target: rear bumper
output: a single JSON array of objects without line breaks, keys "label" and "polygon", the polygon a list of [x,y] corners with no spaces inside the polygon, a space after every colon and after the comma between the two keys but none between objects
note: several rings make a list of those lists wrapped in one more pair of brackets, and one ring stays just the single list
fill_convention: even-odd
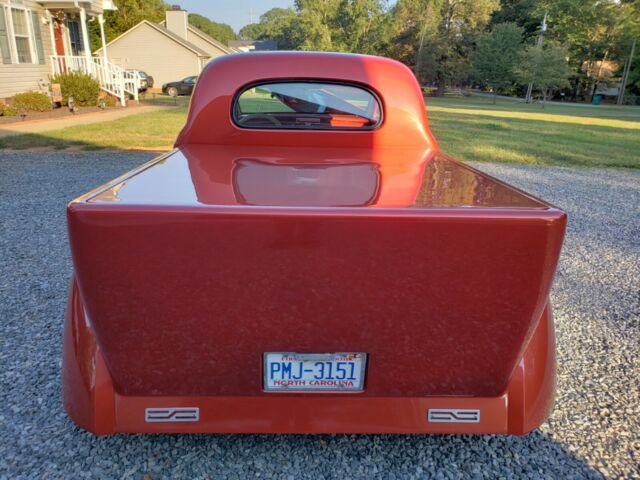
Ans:
[{"label": "rear bumper", "polygon": [[[195,396],[123,396],[115,391],[107,368],[85,314],[75,280],[70,292],[64,337],[63,391],[65,408],[73,421],[83,429],[99,435],[126,433],[459,433],[524,434],[538,427],[547,417],[552,409],[555,389],[555,337],[550,307],[546,307],[504,394],[496,397],[362,397],[355,395],[334,395],[322,394],[305,396],[265,393],[259,396],[228,397],[222,396],[201,397]],[[198,409],[197,420],[177,422],[147,421],[144,413],[151,408],[169,409],[182,408]],[[428,412],[435,409],[466,410],[478,413],[457,421],[435,422],[428,420]],[[445,414],[445,419],[456,420],[457,414]]]}]

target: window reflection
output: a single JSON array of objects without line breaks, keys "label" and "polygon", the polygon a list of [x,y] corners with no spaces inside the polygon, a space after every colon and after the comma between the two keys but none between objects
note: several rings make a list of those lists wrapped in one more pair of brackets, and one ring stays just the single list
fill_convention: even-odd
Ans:
[{"label": "window reflection", "polygon": [[255,85],[246,89],[237,97],[233,110],[235,123],[244,128],[299,129],[369,129],[379,125],[381,118],[381,107],[375,96],[364,88],[342,84],[310,82],[283,82]]},{"label": "window reflection", "polygon": [[233,187],[238,203],[249,205],[278,206],[367,206],[375,201],[379,187],[379,172],[376,164],[370,163],[337,164],[333,165],[285,164],[268,163],[253,159],[238,159],[233,170]]}]

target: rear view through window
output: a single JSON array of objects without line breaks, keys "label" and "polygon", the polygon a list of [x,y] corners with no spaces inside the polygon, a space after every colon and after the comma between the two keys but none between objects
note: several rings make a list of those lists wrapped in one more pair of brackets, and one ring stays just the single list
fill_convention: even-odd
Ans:
[{"label": "rear view through window", "polygon": [[296,129],[372,129],[380,124],[382,116],[381,107],[377,98],[366,89],[351,85],[332,83],[306,82],[292,82],[266,83],[252,86],[244,90],[236,98],[233,108],[234,121],[238,126],[247,128]]}]

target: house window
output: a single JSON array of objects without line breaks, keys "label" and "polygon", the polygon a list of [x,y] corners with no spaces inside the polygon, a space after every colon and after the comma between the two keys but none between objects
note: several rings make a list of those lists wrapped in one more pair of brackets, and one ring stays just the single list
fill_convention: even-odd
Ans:
[{"label": "house window", "polygon": [[7,3],[0,3],[0,57],[3,63],[7,64],[16,63],[44,63],[44,55],[39,17],[37,11],[24,8],[22,1],[14,0]]},{"label": "house window", "polygon": [[76,20],[68,20],[67,23],[69,31],[69,37],[72,54],[75,56],[81,55],[83,51],[79,22]]},{"label": "house window", "polygon": [[19,63],[32,63],[30,39],[29,30],[27,22],[27,13],[25,10],[12,8],[12,14],[13,28],[15,40],[17,58]]}]

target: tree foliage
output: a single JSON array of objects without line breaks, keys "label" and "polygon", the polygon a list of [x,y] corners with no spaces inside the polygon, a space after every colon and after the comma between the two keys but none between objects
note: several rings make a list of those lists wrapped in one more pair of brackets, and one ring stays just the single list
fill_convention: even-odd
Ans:
[{"label": "tree foliage", "polygon": [[325,50],[344,52],[379,53],[385,39],[386,21],[386,2],[379,0],[327,0],[320,2],[313,0],[296,0],[295,5],[298,18],[297,31],[298,47],[303,50]]},{"label": "tree foliage", "polygon": [[297,14],[292,8],[273,8],[261,15],[259,23],[255,23],[249,24],[242,28],[239,33],[241,38],[247,40],[272,40],[277,42],[278,49],[285,50],[292,50],[298,48],[297,34]]},{"label": "tree foliage", "polygon": [[[137,24],[145,19],[154,22],[161,22],[165,16],[165,11],[171,7],[162,0],[115,0],[116,10],[110,11],[105,11],[104,16],[105,21],[104,26],[106,41],[109,42]],[[99,26],[98,22],[90,22],[89,27],[91,49],[96,50],[102,46],[101,42]]]},{"label": "tree foliage", "polygon": [[478,34],[483,31],[490,20],[492,13],[499,7],[499,0],[399,0],[393,11],[394,22],[390,53],[413,67],[419,81],[437,84],[438,90],[442,92],[446,82],[454,79],[463,80],[469,75],[468,60]]},{"label": "tree foliage", "polygon": [[535,45],[529,46],[524,52],[520,61],[520,65],[515,70],[518,79],[524,84],[532,83],[543,95],[543,101],[546,101],[547,95],[550,88],[561,88],[569,85],[569,78],[572,73],[567,60],[569,54],[565,47],[554,42],[549,42],[542,48]]},{"label": "tree foliage", "polygon": [[523,47],[522,43],[524,31],[514,23],[502,23],[494,26],[491,32],[481,34],[477,41],[476,48],[472,57],[472,77],[482,84],[492,87],[494,94],[494,104],[498,90],[507,86],[517,81],[516,71],[521,60]]},{"label": "tree foliage", "polygon": [[213,38],[226,45],[227,45],[230,40],[236,40],[237,36],[231,27],[227,24],[216,22],[196,13],[190,13],[188,16],[188,20],[190,24]]},{"label": "tree foliage", "polygon": [[[555,58],[564,44],[570,70],[571,91],[574,97],[591,95],[601,83],[619,81],[614,75],[621,75],[633,39],[640,39],[640,0],[298,0],[294,0],[292,8],[273,8],[262,15],[258,22],[247,25],[239,31],[240,38],[255,40],[275,40],[280,50],[310,50],[351,52],[384,55],[400,60],[412,68],[420,82],[438,86],[438,91],[442,93],[446,84],[459,84],[473,79],[496,90],[508,87],[514,81],[515,57],[535,62],[543,61],[542,54],[529,47],[525,56],[513,55],[519,49],[536,44],[539,36],[544,46],[542,52]],[[105,13],[107,40],[111,40],[144,19],[160,22],[169,6],[162,0],[115,0],[118,10]],[[188,18],[193,25],[224,43],[237,37],[232,29],[193,12]],[[628,87],[633,94],[640,95],[640,44],[631,68]],[[90,25],[93,49],[100,46],[98,23],[93,21]],[[542,33],[541,23],[546,14],[548,28]],[[525,66],[519,70],[518,82],[522,82]]]}]

